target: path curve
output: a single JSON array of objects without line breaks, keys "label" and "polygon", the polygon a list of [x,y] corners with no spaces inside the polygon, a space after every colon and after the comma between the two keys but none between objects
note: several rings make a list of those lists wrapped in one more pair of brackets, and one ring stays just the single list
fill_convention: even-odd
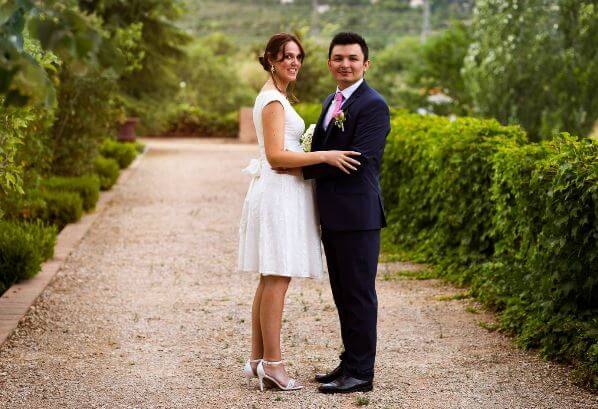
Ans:
[{"label": "path curve", "polygon": [[[469,301],[442,301],[437,298],[459,292],[435,280],[383,279],[383,270],[379,275],[379,344],[374,393],[339,396],[319,395],[311,378],[315,371],[335,365],[339,340],[337,319],[327,281],[294,280],[289,291],[283,329],[283,350],[291,372],[308,385],[305,390],[296,393],[258,392],[256,382],[246,387],[240,369],[248,354],[250,307],[256,276],[235,274],[238,218],[249,180],[239,172],[256,153],[257,147],[215,140],[151,140],[150,150],[128,180],[116,190],[113,202],[100,216],[10,339],[0,347],[0,408],[345,408],[363,404],[376,408],[598,408],[598,397],[569,383],[566,369],[517,349],[508,337],[482,329],[476,322],[493,318],[489,315],[465,312]],[[383,266],[389,272],[407,266]]]}]

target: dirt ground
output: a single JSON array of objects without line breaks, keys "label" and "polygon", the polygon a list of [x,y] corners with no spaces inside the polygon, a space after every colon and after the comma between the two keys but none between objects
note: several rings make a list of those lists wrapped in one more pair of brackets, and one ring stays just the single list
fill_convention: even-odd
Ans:
[{"label": "dirt ground", "polygon": [[443,300],[460,291],[435,280],[417,281],[390,274],[415,267],[407,264],[382,265],[378,276],[379,312],[379,338],[374,391],[366,394],[320,395],[312,378],[315,371],[335,367],[340,344],[337,318],[326,276],[322,280],[294,279],[287,298],[283,331],[283,353],[292,374],[307,386],[299,392],[259,391],[256,379],[247,387],[240,368],[249,355],[250,307],[257,276],[236,273],[238,221],[249,179],[239,171],[257,154],[257,147],[218,140],[148,140],[150,150],[126,183],[117,187],[115,198],[100,216],[11,338],[0,349],[0,408],[348,408],[360,405],[375,408],[598,408],[598,397],[571,384],[566,367],[540,360],[535,353],[518,350],[507,336],[481,328],[478,321],[492,321],[491,314],[474,312],[471,300]]}]

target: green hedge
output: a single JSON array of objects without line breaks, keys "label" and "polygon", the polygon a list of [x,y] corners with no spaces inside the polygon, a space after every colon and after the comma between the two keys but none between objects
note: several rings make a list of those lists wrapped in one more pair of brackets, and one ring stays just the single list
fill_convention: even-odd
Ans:
[{"label": "green hedge", "polygon": [[294,106],[294,107],[297,112],[303,119],[305,123],[306,128],[312,124],[316,124],[319,118],[320,113],[322,109],[322,105],[318,103],[300,103]]},{"label": "green hedge", "polygon": [[590,139],[580,140],[565,135],[541,144],[527,143],[524,133],[518,127],[502,127],[496,121],[465,118],[452,122],[442,117],[395,114],[383,161],[382,182],[389,222],[388,235],[393,243],[413,257],[436,264],[438,274],[456,283],[470,285],[473,294],[488,306],[500,311],[501,328],[516,335],[520,346],[539,348],[543,356],[571,362],[577,366],[576,373],[585,384],[598,388],[598,245],[598,144]]},{"label": "green hedge", "polygon": [[40,222],[34,223],[24,223],[8,221],[0,221],[0,293],[4,292],[11,285],[16,282],[23,279],[31,278],[40,271],[42,262],[52,257],[57,234],[57,230],[55,226],[47,227]]},{"label": "green hedge", "polygon": [[64,228],[69,223],[77,222],[81,217],[83,213],[83,201],[79,194],[72,192],[46,190],[39,193],[46,204],[46,209],[41,219],[48,223],[54,224],[60,229]]},{"label": "green hedge", "polygon": [[82,198],[83,210],[88,211],[94,209],[99,198],[100,184],[100,178],[95,175],[86,175],[88,176],[70,177],[63,177],[55,176],[41,181],[41,186],[43,190],[68,192],[72,192],[76,193]]},{"label": "green hedge", "polygon": [[117,180],[119,175],[120,169],[119,163],[114,159],[106,158],[100,155],[95,158],[94,163],[94,172],[98,175],[100,182],[100,190],[108,190],[115,184]]},{"label": "green hedge", "polygon": [[118,142],[114,140],[109,139],[104,141],[100,147],[100,154],[105,157],[113,159],[117,161],[121,169],[127,168],[133,161],[137,155],[137,149],[136,144],[127,142]]},{"label": "green hedge", "polygon": [[224,115],[208,111],[195,107],[184,105],[173,112],[170,118],[166,135],[194,136],[207,137],[228,137],[233,138],[237,137],[239,125],[238,112],[233,112]]}]

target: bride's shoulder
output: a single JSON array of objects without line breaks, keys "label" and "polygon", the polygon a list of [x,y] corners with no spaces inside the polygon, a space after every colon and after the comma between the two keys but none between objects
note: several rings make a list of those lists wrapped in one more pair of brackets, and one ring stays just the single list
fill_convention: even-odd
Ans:
[{"label": "bride's shoulder", "polygon": [[278,90],[272,89],[262,89],[258,94],[255,101],[256,105],[259,104],[263,104],[265,105],[275,100],[280,101],[284,106],[286,99],[283,94],[281,94]]}]

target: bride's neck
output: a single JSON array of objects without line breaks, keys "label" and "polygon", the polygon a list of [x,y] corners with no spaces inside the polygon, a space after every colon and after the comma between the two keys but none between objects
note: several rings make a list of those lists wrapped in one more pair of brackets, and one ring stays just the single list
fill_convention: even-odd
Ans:
[{"label": "bride's neck", "polygon": [[267,81],[265,85],[265,87],[270,87],[276,89],[286,95],[287,93],[287,88],[289,84],[288,82],[283,82],[277,79],[275,83],[272,77],[270,77]]}]

